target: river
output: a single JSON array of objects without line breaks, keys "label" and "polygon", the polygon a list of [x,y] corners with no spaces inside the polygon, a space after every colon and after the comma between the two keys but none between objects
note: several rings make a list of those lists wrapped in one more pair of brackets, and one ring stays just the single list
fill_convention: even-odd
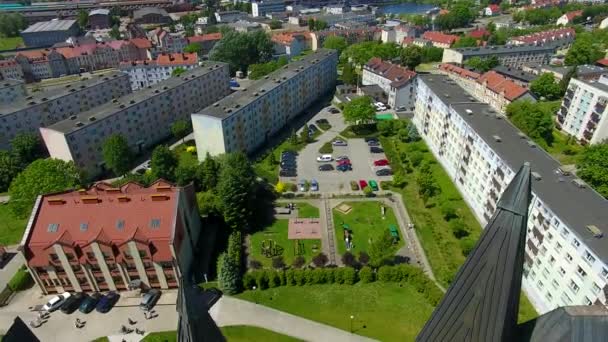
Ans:
[{"label": "river", "polygon": [[437,6],[429,4],[405,3],[395,4],[389,5],[382,7],[384,13],[389,14],[397,14],[395,15],[404,14],[423,14],[429,10],[430,10]]}]

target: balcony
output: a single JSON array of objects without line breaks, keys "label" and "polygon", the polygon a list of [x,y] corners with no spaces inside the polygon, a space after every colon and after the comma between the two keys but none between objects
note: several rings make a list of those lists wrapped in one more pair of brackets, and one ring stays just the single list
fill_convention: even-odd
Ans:
[{"label": "balcony", "polygon": [[597,124],[598,123],[599,123],[601,117],[602,116],[596,113],[592,113],[590,119],[590,121]]},{"label": "balcony", "polygon": [[603,113],[606,107],[606,104],[603,104],[599,102],[595,105],[594,110],[595,112],[600,114]]},{"label": "balcony", "polygon": [[591,140],[593,136],[593,132],[589,131],[590,130],[585,130],[583,133],[584,138],[588,140]]},{"label": "balcony", "polygon": [[594,132],[596,128],[596,123],[595,123],[592,121],[588,121],[586,127],[586,129],[590,131],[590,132]]}]

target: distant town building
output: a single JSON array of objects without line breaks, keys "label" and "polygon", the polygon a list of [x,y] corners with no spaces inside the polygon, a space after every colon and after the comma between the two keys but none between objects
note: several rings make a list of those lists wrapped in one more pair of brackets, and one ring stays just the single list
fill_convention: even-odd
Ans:
[{"label": "distant town building", "polygon": [[66,191],[38,196],[21,244],[21,249],[31,276],[44,295],[66,291],[77,292],[126,291],[137,282],[148,288],[170,289],[178,287],[178,278],[181,273],[180,265],[191,263],[195,253],[193,241],[198,241],[202,229],[193,186],[178,187],[163,180],[158,180],[147,188],[133,181],[117,188],[108,183],[98,183],[86,189]]},{"label": "distant town building", "polygon": [[496,55],[501,65],[519,68],[528,63],[547,64],[552,56],[556,51],[557,47],[551,44],[547,44],[542,46],[520,45],[522,46],[508,46],[504,45],[500,46],[471,47],[467,48],[445,49],[443,55],[442,62],[461,65],[469,59],[474,57],[478,57],[482,59],[486,59]]},{"label": "distant town building", "polygon": [[312,50],[316,50],[322,48],[324,42],[327,37],[331,36],[335,36],[344,37],[350,45],[351,44],[367,41],[372,41],[380,38],[380,30],[374,27],[367,27],[365,28],[349,30],[328,30],[312,32],[310,33],[311,41],[311,46]]},{"label": "distant town building", "polygon": [[297,34],[282,33],[271,36],[271,39],[274,45],[274,54],[278,56],[286,55],[289,58],[297,56],[306,48],[307,43],[304,34]]},{"label": "distant town building", "polygon": [[138,24],[168,24],[172,22],[172,20],[167,11],[161,8],[155,7],[145,7],[133,11],[133,21]]},{"label": "distant town building", "polygon": [[446,49],[451,47],[455,42],[459,40],[459,36],[453,35],[445,34],[441,32],[433,31],[427,31],[423,33],[421,39],[428,41],[435,47]]},{"label": "distant town building", "polygon": [[333,50],[319,49],[300,60],[290,63],[284,67],[247,86],[246,90],[238,91],[191,115],[199,160],[203,160],[208,152],[213,156],[225,153],[240,151],[249,153],[255,151],[315,101],[332,90],[335,86],[337,62],[337,52]]},{"label": "distant town building", "polygon": [[110,17],[110,9],[96,9],[89,12],[88,20],[88,24],[91,29],[103,29],[110,28],[111,24]]},{"label": "distant town building", "polygon": [[217,22],[220,23],[232,23],[242,19],[245,19],[247,17],[247,13],[238,11],[224,11],[222,12],[217,12],[214,14]]},{"label": "distant town building", "polygon": [[312,19],[318,21],[322,21],[326,23],[330,26],[333,26],[340,23],[349,22],[356,22],[370,24],[374,24],[376,19],[374,14],[370,12],[348,12],[341,14],[301,14],[298,16],[293,16],[289,17],[289,23],[295,25],[306,25],[309,19]]},{"label": "distant town building", "polygon": [[511,37],[508,42],[509,45],[543,45],[549,43],[564,46],[566,46],[570,44],[574,41],[576,34],[575,30],[572,28],[562,28],[546,31],[538,32],[523,36]]},{"label": "distant town building", "polygon": [[188,44],[187,38],[181,33],[172,33],[162,28],[156,28],[148,33],[148,37],[153,44],[153,48],[151,50],[151,54],[152,58],[156,58],[159,54],[164,53],[179,53],[183,52],[185,48]]},{"label": "distant town building", "polygon": [[27,93],[23,81],[12,79],[6,79],[4,80],[0,80],[0,105],[5,105],[22,101],[26,96]]},{"label": "distant town building", "polygon": [[492,70],[509,79],[513,81],[519,85],[523,87],[528,88],[530,83],[538,77],[538,75],[518,68],[507,67],[499,65],[493,68]]},{"label": "distant town building", "polygon": [[572,24],[575,18],[582,16],[583,11],[582,10],[579,10],[575,11],[567,12],[557,19],[556,24],[557,25],[561,25],[566,26],[564,25]]},{"label": "distant town building", "polygon": [[221,40],[222,36],[223,35],[220,32],[214,33],[192,36],[186,38],[188,43],[189,44],[196,43],[201,45],[202,49],[202,54],[205,55],[209,53],[211,49],[215,46],[215,44]]},{"label": "distant town building", "polygon": [[261,23],[246,21],[248,20],[238,20],[238,21],[228,24],[228,26],[233,28],[235,31],[244,33],[259,30],[263,27],[259,24]]},{"label": "distant town building", "polygon": [[119,69],[124,73],[129,75],[132,90],[136,90],[150,86],[167,79],[172,76],[172,72],[178,68],[188,70],[198,66],[198,58],[196,53],[188,53],[168,54],[162,53],[154,60],[145,60],[129,62],[124,62],[120,64]]},{"label": "distant town building", "polygon": [[20,64],[15,61],[15,59],[5,59],[0,61],[0,80],[6,79],[19,80],[23,80],[24,76],[22,68]]},{"label": "distant town building", "polygon": [[334,5],[329,5],[324,7],[325,12],[329,14],[338,14],[336,15],[347,13],[345,12],[350,12],[350,7],[343,4],[332,4]]},{"label": "distant town building", "polygon": [[100,145],[112,134],[123,134],[133,151],[139,152],[151,147],[171,135],[170,126],[175,120],[188,119],[191,114],[230,94],[228,64],[217,62],[214,63],[204,63],[198,68],[194,68],[178,77],[173,77],[128,95],[116,98],[111,102],[40,129],[44,141],[51,157],[74,162],[76,166],[93,176],[102,172],[105,168]]},{"label": "distant town building", "polygon": [[383,43],[396,43],[400,45],[402,44],[405,38],[415,38],[417,31],[414,27],[407,25],[401,25],[395,26],[386,26],[382,28],[381,35],[381,39]]},{"label": "distant town building", "polygon": [[415,81],[416,73],[406,68],[378,58],[374,56],[363,68],[362,85],[378,85],[385,93],[388,99],[387,103],[392,109],[402,108],[408,110],[413,110],[415,99]]},{"label": "distant town building", "polygon": [[38,22],[30,26],[21,32],[20,34],[24,42],[27,47],[47,47],[59,42],[62,42],[66,40],[71,36],[76,36],[79,32],[79,28],[76,20],[63,20],[56,19],[43,22]]},{"label": "distant town building", "polygon": [[251,1],[252,15],[254,17],[263,17],[270,13],[281,12],[285,12],[286,8],[285,1],[283,0],[264,0],[260,1]]},{"label": "distant town building", "polygon": [[501,11],[500,10],[500,6],[496,4],[491,4],[484,8],[484,15],[487,16],[492,16],[499,15]]}]

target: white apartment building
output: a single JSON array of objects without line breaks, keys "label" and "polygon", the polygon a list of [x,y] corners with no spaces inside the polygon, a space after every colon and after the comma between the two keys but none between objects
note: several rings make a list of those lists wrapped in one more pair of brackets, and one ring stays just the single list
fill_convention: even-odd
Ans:
[{"label": "white apartment building", "polygon": [[180,68],[187,70],[194,68],[198,66],[198,58],[196,53],[181,53],[177,54],[161,54],[154,60],[149,61],[147,60],[121,63],[119,69],[124,73],[128,74],[130,79],[132,89],[136,90],[150,86],[167,79],[170,78],[175,69]]},{"label": "white apartment building", "polygon": [[483,59],[489,58],[493,56],[497,57],[501,65],[514,68],[520,68],[525,64],[548,64],[550,59],[557,50],[557,45],[546,44],[541,46],[531,45],[521,45],[517,46],[507,45],[479,47],[457,48],[456,49],[446,48],[443,53],[442,60],[443,63],[450,63],[462,65],[469,59],[476,57]]},{"label": "white apartment building", "polygon": [[386,26],[382,28],[381,35],[381,39],[383,43],[396,43],[399,45],[401,45],[404,39],[409,37],[410,38],[415,38],[416,34],[415,28],[405,25],[400,25],[396,26]]},{"label": "white apartment building", "polygon": [[10,79],[0,80],[0,105],[7,105],[21,100],[25,98],[27,93],[24,85],[23,81],[21,81]]},{"label": "white apartment building", "polygon": [[286,8],[285,1],[281,0],[268,0],[264,1],[251,1],[252,17],[264,17],[268,13],[281,12],[285,12]]},{"label": "white apartment building", "polygon": [[20,133],[38,133],[40,127],[48,126],[84,111],[92,109],[113,99],[131,93],[128,76],[118,72],[110,72],[110,73],[95,75],[91,77],[82,77],[80,81],[76,81],[61,88],[55,88],[36,92],[6,104],[0,104],[0,149],[8,148],[10,140]]},{"label": "white apartment building", "polygon": [[608,231],[608,201],[587,187],[585,183],[565,171],[557,161],[535,144],[488,105],[471,100],[464,90],[448,77],[443,75],[418,75],[415,115],[413,120],[430,149],[452,179],[482,225],[486,224],[495,211],[497,201],[519,167],[525,162],[531,163],[533,180],[533,198],[529,211],[523,282],[523,288],[534,306],[541,314],[563,305],[588,305],[596,303],[606,304],[606,290],[608,286],[608,241],[603,232]]},{"label": "white apartment building", "polygon": [[388,105],[392,108],[404,108],[407,110],[414,110],[415,88],[415,79],[416,73],[406,68],[386,61],[382,61],[380,58],[374,57],[363,67],[362,85],[378,85],[388,97]]},{"label": "white apartment building", "polygon": [[598,81],[587,80],[572,78],[570,81],[560,109],[557,113],[556,118],[556,124],[557,128],[568,134],[574,136],[581,144],[594,144],[602,142],[608,139],[608,116],[606,108],[608,103],[608,75],[601,75]]},{"label": "white apartment building", "polygon": [[171,134],[170,127],[173,122],[180,119],[188,119],[189,115],[230,94],[229,83],[230,79],[228,65],[224,63],[203,63],[200,68],[195,68],[186,72],[179,77],[172,77],[155,85],[116,99],[104,105],[68,118],[53,125],[40,129],[43,138],[51,157],[68,161],[72,161],[89,175],[95,175],[103,171],[102,144],[111,134],[120,134],[124,136],[133,150],[139,152],[154,145]]},{"label": "white apartment building", "polygon": [[312,103],[334,88],[337,75],[337,54],[336,50],[319,49],[300,60],[289,64],[257,81],[248,86],[246,90],[238,91],[191,116],[199,161],[203,160],[208,152],[213,155],[237,151],[251,152],[258,148]]}]

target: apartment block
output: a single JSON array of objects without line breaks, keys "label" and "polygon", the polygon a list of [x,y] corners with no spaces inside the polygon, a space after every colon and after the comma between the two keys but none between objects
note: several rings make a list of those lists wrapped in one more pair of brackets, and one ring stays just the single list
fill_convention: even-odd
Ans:
[{"label": "apartment block", "polygon": [[282,12],[286,11],[286,6],[285,1],[281,0],[265,0],[261,1],[251,1],[252,13],[252,17],[264,17],[267,13]]},{"label": "apartment block", "polygon": [[4,60],[0,60],[0,80],[5,79],[19,80],[23,80],[24,76],[22,68],[20,64],[13,59],[6,59]]},{"label": "apartment block", "polygon": [[238,91],[192,115],[192,120],[199,161],[203,160],[208,152],[213,155],[238,151],[251,152],[263,145],[271,137],[277,133],[288,123],[316,100],[333,89],[336,80],[337,54],[336,50],[319,49],[300,60],[289,64],[257,81],[248,86],[246,90]]},{"label": "apartment block", "polygon": [[430,149],[452,179],[483,227],[495,212],[497,201],[519,167],[525,162],[531,163],[533,182],[532,186],[533,198],[529,210],[523,287],[532,303],[541,314],[561,306],[576,305],[606,304],[608,288],[608,242],[603,233],[608,230],[608,201],[566,170],[554,159],[487,104],[472,100],[456,82],[444,75],[419,75],[417,82],[417,96],[415,113],[413,120]]},{"label": "apartment block", "polygon": [[0,105],[6,105],[22,100],[26,97],[26,90],[23,82],[21,81],[10,79],[5,80],[0,80]]},{"label": "apartment block", "polygon": [[608,116],[606,108],[608,103],[608,75],[601,75],[598,81],[592,81],[574,78],[570,80],[568,87],[560,108],[556,116],[556,127],[566,133],[574,137],[582,144],[594,144],[602,142],[608,139]]},{"label": "apartment block", "polygon": [[476,57],[483,59],[489,58],[493,56],[497,57],[501,65],[511,67],[520,68],[525,64],[535,63],[536,64],[548,64],[552,55],[557,51],[557,46],[553,44],[546,44],[541,46],[531,45],[522,45],[516,46],[510,45],[462,48],[452,49],[444,49],[442,62],[457,64],[462,66],[467,60]]},{"label": "apartment block", "polygon": [[403,108],[409,110],[414,110],[415,88],[415,79],[416,73],[402,66],[374,57],[363,67],[362,85],[378,85],[387,95],[388,100],[387,103],[391,108]]},{"label": "apartment block", "polygon": [[572,28],[561,28],[557,29],[533,33],[528,35],[519,36],[510,38],[508,42],[509,45],[526,45],[530,44],[537,45],[543,45],[549,43],[554,43],[561,46],[567,46],[573,42],[575,38],[576,34],[575,30]]},{"label": "apartment block", "polygon": [[98,183],[86,189],[42,195],[37,199],[21,243],[21,251],[24,256],[30,273],[43,294],[61,293],[65,291],[83,292],[118,291],[129,289],[130,285],[141,282],[146,287],[165,289],[178,288],[180,274],[186,273],[193,258],[196,243],[201,233],[201,223],[193,186],[178,187],[161,179],[147,187],[132,182],[116,188],[107,183]]},{"label": "apartment block", "polygon": [[81,77],[80,81],[76,81],[59,88],[53,88],[33,93],[5,104],[0,104],[0,148],[8,148],[10,140],[20,133],[38,133],[40,127],[48,126],[82,112],[90,110],[114,99],[125,95],[131,92],[128,76],[117,71],[104,74],[96,75],[90,77]]},{"label": "apartment block", "polygon": [[228,64],[219,63],[204,63],[200,67],[189,70],[180,76],[171,78],[122,97],[116,98],[111,102],[91,110],[70,117],[53,125],[40,129],[43,138],[51,157],[73,162],[91,176],[104,172],[104,162],[102,156],[102,143],[113,134],[121,134],[126,138],[133,151],[140,152],[153,146],[171,134],[170,127],[173,122],[180,119],[189,119],[191,114],[230,94],[229,83],[230,78]]},{"label": "apartment block", "polygon": [[136,90],[147,87],[167,79],[171,77],[174,70],[180,68],[184,70],[188,70],[193,68],[198,67],[198,57],[196,53],[163,54],[163,53],[154,60],[145,60],[130,62],[125,62],[121,63],[119,69],[124,73],[128,74],[131,82],[131,89]]}]

